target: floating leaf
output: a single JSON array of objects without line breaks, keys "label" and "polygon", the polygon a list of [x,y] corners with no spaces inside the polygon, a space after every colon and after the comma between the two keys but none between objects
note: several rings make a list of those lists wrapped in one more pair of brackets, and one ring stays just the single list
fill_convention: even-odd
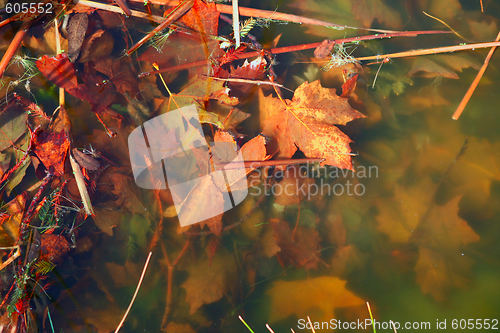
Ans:
[{"label": "floating leaf", "polygon": [[[278,107],[272,110],[273,114],[263,122],[263,134],[275,138],[278,142],[280,157],[291,158],[298,148],[309,158],[325,158],[324,164],[352,170],[351,151],[349,144],[353,141],[333,124],[343,125],[355,119],[365,117],[365,116],[352,108],[346,99],[338,96],[335,89],[322,88],[319,80],[310,84],[306,82],[297,88],[292,101],[285,101],[286,105],[281,104],[277,101],[272,102]],[[260,94],[259,101],[271,99]]]}]

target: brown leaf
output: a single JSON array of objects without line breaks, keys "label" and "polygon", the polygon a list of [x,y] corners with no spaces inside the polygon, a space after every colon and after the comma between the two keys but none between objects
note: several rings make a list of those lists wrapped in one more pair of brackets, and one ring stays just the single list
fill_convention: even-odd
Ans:
[{"label": "brown leaf", "polygon": [[313,55],[317,58],[322,59],[329,57],[333,48],[335,44],[335,41],[327,39],[326,39],[321,42],[321,43],[315,50]]},{"label": "brown leaf", "polygon": [[70,144],[67,134],[63,131],[64,132],[54,133],[41,132],[36,138],[34,152],[49,172],[53,172],[57,177],[65,173],[65,162]]},{"label": "brown leaf", "polygon": [[344,125],[348,122],[365,116],[352,108],[346,99],[337,96],[334,89],[322,88],[319,80],[310,84],[306,82],[297,88],[292,101],[286,101],[287,105],[281,105],[270,118],[263,121],[263,134],[277,139],[280,151],[279,157],[291,158],[298,148],[309,158],[325,158],[324,164],[352,170],[350,138],[338,129],[335,124]]},{"label": "brown leaf", "polygon": [[233,256],[229,253],[220,251],[213,259],[209,266],[208,260],[202,262],[198,261],[194,263],[187,269],[189,274],[188,279],[180,286],[186,290],[186,301],[190,306],[190,315],[194,314],[202,305],[212,303],[218,301],[226,294],[233,289],[237,279],[237,270],[236,263]]},{"label": "brown leaf", "polygon": [[120,210],[113,209],[106,207],[94,207],[95,209],[94,223],[99,229],[108,235],[112,237],[113,235],[113,228],[117,226],[121,221],[124,213]]},{"label": "brown leaf", "polygon": [[319,260],[318,254],[319,246],[319,241],[318,232],[313,228],[298,226],[294,236],[294,231],[290,228],[289,223],[285,221],[276,220],[272,220],[272,225],[276,242],[280,249],[279,255],[297,267],[303,267],[307,269],[316,268]]},{"label": "brown leaf", "polygon": [[117,208],[122,207],[127,208],[131,213],[148,214],[148,212],[139,198],[139,194],[135,190],[137,187],[131,178],[127,176],[115,173],[107,175],[108,179],[114,184],[114,188],[111,192],[119,198],[115,202]]},{"label": "brown leaf", "polygon": [[118,59],[110,57],[108,58],[103,58],[96,60],[94,68],[101,73],[105,74],[109,78],[116,88],[116,90],[119,94],[123,94],[128,93],[132,97],[136,96],[139,91],[138,86],[138,82],[137,77],[132,70],[129,58],[124,58]]},{"label": "brown leaf", "polygon": [[113,49],[114,45],[114,39],[112,35],[108,32],[104,30],[100,29],[94,33],[86,39],[82,46],[81,56],[79,61],[83,63],[98,59],[101,57],[109,55]]},{"label": "brown leaf", "polygon": [[77,13],[71,17],[68,27],[68,56],[71,62],[75,62],[79,56],[82,45],[84,40],[88,25],[88,15],[85,13]]}]

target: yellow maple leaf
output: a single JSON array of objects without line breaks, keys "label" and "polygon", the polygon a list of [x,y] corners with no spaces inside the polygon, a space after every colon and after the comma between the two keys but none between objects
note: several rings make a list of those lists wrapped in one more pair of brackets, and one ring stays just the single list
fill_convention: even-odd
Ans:
[{"label": "yellow maple leaf", "polygon": [[334,309],[338,308],[354,306],[364,304],[364,301],[345,288],[346,281],[341,280],[336,277],[324,276],[305,280],[291,281],[278,281],[274,283],[271,289],[266,292],[272,299],[272,309],[269,321],[272,323],[285,318],[292,314],[296,314],[298,318],[305,318],[312,315],[315,321],[329,321],[334,318]]}]

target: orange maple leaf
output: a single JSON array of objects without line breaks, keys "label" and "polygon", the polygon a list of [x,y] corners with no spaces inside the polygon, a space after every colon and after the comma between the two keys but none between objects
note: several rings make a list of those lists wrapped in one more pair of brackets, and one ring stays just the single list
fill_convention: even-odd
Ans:
[{"label": "orange maple leaf", "polygon": [[280,152],[278,153],[280,157],[289,158],[299,149],[308,157],[325,159],[324,164],[352,170],[351,149],[349,145],[352,140],[338,128],[333,125],[345,125],[352,120],[365,117],[365,116],[351,107],[346,99],[338,96],[335,89],[323,88],[318,80],[311,83],[305,82],[296,89],[293,99],[281,102],[273,98],[269,102],[260,92],[261,109],[267,105],[273,105],[272,109],[267,110],[269,117],[263,120],[263,134],[276,139]]}]

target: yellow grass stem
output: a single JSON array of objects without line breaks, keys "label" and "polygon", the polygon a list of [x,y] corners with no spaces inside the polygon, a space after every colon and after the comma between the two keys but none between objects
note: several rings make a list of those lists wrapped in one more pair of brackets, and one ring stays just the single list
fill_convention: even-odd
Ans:
[{"label": "yellow grass stem", "polygon": [[93,216],[95,215],[92,206],[87,190],[84,178],[79,165],[73,158],[69,153],[70,162],[79,192],[84,206],[85,214]]},{"label": "yellow grass stem", "polygon": [[151,257],[153,252],[149,252],[149,254],[146,261],[141,275],[137,286],[135,292],[127,309],[121,321],[116,329],[114,333],[118,333],[126,318],[134,302],[140,288]]}]

